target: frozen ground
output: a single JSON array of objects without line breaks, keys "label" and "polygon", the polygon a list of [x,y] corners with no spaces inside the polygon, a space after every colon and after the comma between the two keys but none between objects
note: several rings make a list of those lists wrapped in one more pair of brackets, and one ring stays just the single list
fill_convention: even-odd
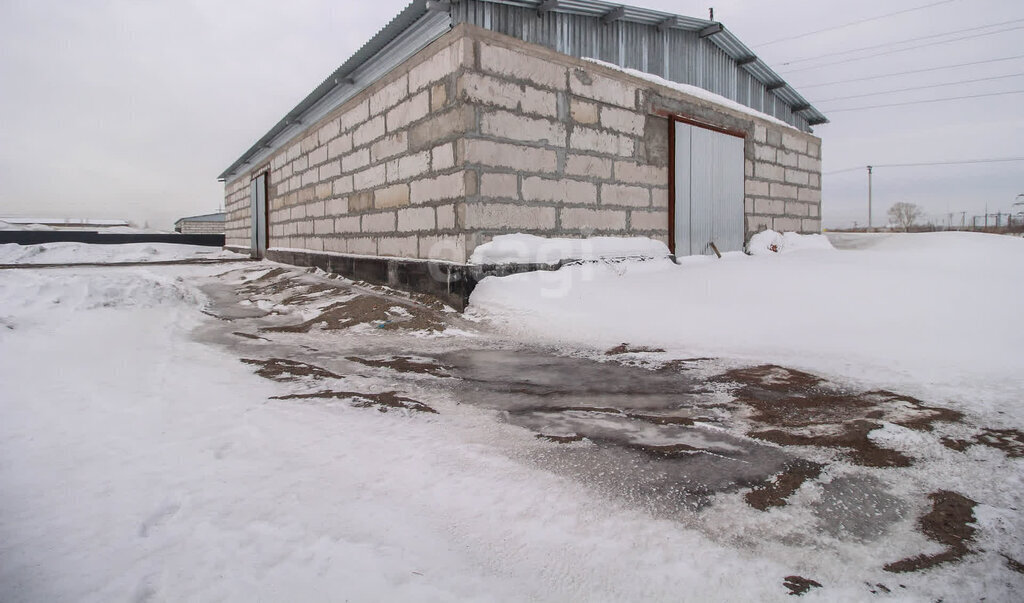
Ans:
[{"label": "frozen ground", "polygon": [[135,243],[115,245],[101,245],[70,242],[55,242],[35,245],[0,244],[0,264],[77,264],[100,263],[132,263],[166,261],[179,261],[203,259],[238,259],[245,256],[216,247],[159,243]]},{"label": "frozen ground", "polygon": [[[533,299],[517,277],[503,281],[520,300],[520,325],[508,322],[508,310],[482,304],[466,319],[432,303],[272,264],[0,270],[0,601],[79,600],[784,600],[807,585],[807,600],[1013,600],[1024,586],[1022,500],[1021,410],[966,383],[957,397],[909,397],[878,390],[869,373],[828,369],[832,383],[778,365],[801,359],[795,348],[719,347],[723,358],[700,360],[708,343],[662,346],[639,327],[627,337],[562,339],[542,346],[534,329],[549,324],[525,313]],[[836,252],[807,251],[747,260],[777,276],[741,305],[787,296],[808,264],[827,274]],[[655,264],[599,264],[607,297]],[[712,280],[710,263],[692,261],[669,275],[697,272]],[[574,280],[567,291],[583,317],[593,308],[574,296]],[[631,308],[603,325],[636,320]],[[877,250],[847,262],[874,265]],[[934,518],[947,512],[949,529],[936,531]],[[731,257],[718,266],[730,271],[743,260]]]}]

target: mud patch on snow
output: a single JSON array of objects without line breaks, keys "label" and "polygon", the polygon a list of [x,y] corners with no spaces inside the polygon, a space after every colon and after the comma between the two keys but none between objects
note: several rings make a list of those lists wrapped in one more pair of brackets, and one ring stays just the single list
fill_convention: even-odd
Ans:
[{"label": "mud patch on snow", "polygon": [[765,511],[772,507],[778,507],[787,505],[787,498],[798,490],[805,481],[817,478],[820,474],[824,465],[803,459],[795,459],[786,464],[782,472],[770,479],[756,486],[744,496],[746,503],[757,510]]},{"label": "mud patch on snow", "polygon": [[341,376],[321,367],[298,361],[279,358],[275,358],[264,360],[242,358],[241,362],[259,367],[256,372],[259,376],[272,380],[284,382],[295,381],[306,377],[319,378],[330,378],[339,379]]},{"label": "mud patch on snow", "polygon": [[395,391],[374,393],[348,392],[342,391],[324,390],[324,391],[299,394],[292,394],[272,397],[272,399],[284,400],[307,399],[334,399],[349,400],[353,406],[364,408],[373,406],[382,412],[386,412],[390,409],[403,409],[427,413],[438,414],[435,409],[419,401],[399,395]]},{"label": "mud patch on snow", "polygon": [[805,594],[812,588],[820,588],[822,585],[817,581],[796,575],[786,576],[783,585],[791,592],[788,594],[799,596]]},{"label": "mud patch on snow", "polygon": [[963,452],[969,447],[981,445],[1002,450],[1008,457],[1017,458],[1024,456],[1024,433],[1014,429],[986,429],[971,438],[965,439],[942,438],[942,442],[946,447]]},{"label": "mud patch on snow", "polygon": [[618,346],[612,348],[606,351],[604,355],[617,355],[639,353],[665,353],[666,349],[657,348],[653,348],[642,346],[632,346],[627,343],[623,343]]},{"label": "mud patch on snow", "polygon": [[446,325],[438,312],[432,309],[373,295],[359,295],[351,299],[334,303],[323,309],[319,315],[299,324],[264,328],[264,332],[281,332],[306,333],[315,328],[323,330],[335,330],[346,329],[363,324],[386,330],[396,330],[442,332]]},{"label": "mud patch on snow", "polygon": [[773,365],[764,365],[728,371],[712,381],[734,386],[735,399],[750,410],[750,420],[755,424],[747,435],[782,445],[823,447],[843,450],[856,464],[873,467],[906,467],[912,465],[912,459],[903,453],[879,446],[868,437],[872,431],[883,427],[886,422],[921,431],[930,431],[936,422],[960,422],[964,416],[960,412],[925,405],[921,400],[887,391],[853,392],[841,389],[814,375],[800,371]]},{"label": "mud patch on snow", "polygon": [[585,439],[583,436],[577,434],[563,435],[552,435],[539,433],[534,436],[537,438],[557,443],[566,444],[581,441]]},{"label": "mud patch on snow", "polygon": [[1009,556],[1010,555],[1002,554],[1000,555],[1005,559],[1007,567],[1013,571],[1019,573],[1024,574],[1024,564]]},{"label": "mud patch on snow", "polygon": [[839,433],[829,433],[813,435],[799,434],[777,429],[751,432],[747,434],[755,438],[785,446],[815,446],[844,450],[851,461],[862,466],[875,467],[908,467],[913,463],[911,458],[897,451],[880,447],[869,438],[870,431],[884,427],[881,423],[862,420],[839,425]]},{"label": "mud patch on snow", "polygon": [[959,560],[972,551],[969,546],[973,542],[976,530],[970,524],[975,521],[973,510],[977,503],[970,499],[952,491],[941,490],[928,495],[932,502],[932,510],[920,519],[918,524],[922,533],[932,540],[946,546],[946,550],[940,553],[930,555],[922,554],[884,565],[884,569],[889,572],[900,573],[924,570],[941,564]]},{"label": "mud patch on snow", "polygon": [[239,292],[248,294],[267,293],[278,293],[285,290],[288,285],[287,279],[277,280],[288,273],[287,269],[276,267],[255,278],[247,280],[238,288]]},{"label": "mud patch on snow", "polygon": [[298,305],[311,303],[317,301],[327,293],[332,292],[338,292],[339,288],[330,285],[322,284],[303,286],[302,290],[292,294],[284,298],[281,303],[285,305]]},{"label": "mud patch on snow", "polygon": [[378,368],[386,368],[405,373],[424,374],[441,377],[447,377],[449,374],[447,367],[430,362],[420,361],[413,357],[405,356],[396,356],[383,359],[368,359],[355,356],[347,356],[347,360],[368,366]]}]

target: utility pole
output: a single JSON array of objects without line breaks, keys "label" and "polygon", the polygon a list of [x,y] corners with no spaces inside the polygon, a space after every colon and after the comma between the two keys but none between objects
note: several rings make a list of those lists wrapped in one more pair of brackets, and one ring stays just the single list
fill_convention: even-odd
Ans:
[{"label": "utility pole", "polygon": [[873,169],[871,165],[867,166],[868,180],[868,232],[872,232],[872,171]]}]

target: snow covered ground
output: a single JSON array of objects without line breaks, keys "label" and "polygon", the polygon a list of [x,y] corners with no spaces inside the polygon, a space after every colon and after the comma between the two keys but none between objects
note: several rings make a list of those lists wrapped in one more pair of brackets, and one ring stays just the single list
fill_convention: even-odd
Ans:
[{"label": "snow covered ground", "polygon": [[524,438],[482,413],[459,413],[454,402],[435,401],[443,415],[404,415],[323,402],[267,401],[287,389],[256,376],[231,353],[194,341],[188,331],[210,319],[200,314],[204,296],[190,284],[225,267],[171,266],[0,272],[0,544],[0,601],[218,600],[675,600],[681,592],[709,601],[729,593],[781,600],[780,578],[793,572],[793,566],[727,548],[671,521],[655,519],[591,495],[583,485],[511,460],[502,448]]},{"label": "snow covered ground", "polygon": [[[786,576],[806,576],[825,585],[805,593],[806,600],[1012,600],[1024,577],[1006,564],[1024,557],[1019,503],[1024,487],[1023,461],[982,445],[957,452],[938,443],[938,435],[889,423],[871,433],[871,440],[915,456],[914,466],[873,468],[850,464],[842,454],[812,453],[827,469],[792,494],[790,504],[762,512],[744,503],[745,489],[716,492],[701,509],[659,515],[598,487],[600,467],[583,464],[594,445],[550,443],[474,401],[487,393],[472,382],[370,367],[365,358],[405,354],[422,359],[517,344],[516,352],[493,356],[521,375],[517,387],[538,386],[547,398],[561,364],[540,376],[531,373],[523,347],[552,340],[581,361],[600,356],[596,381],[643,360],[715,354],[739,365],[765,361],[814,369],[875,388],[891,382],[928,394],[927,402],[964,411],[986,426],[1020,428],[1020,331],[994,318],[1001,304],[1020,309],[1021,286],[994,276],[1021,267],[1021,241],[963,237],[877,239],[856,252],[814,249],[752,257],[588,264],[482,282],[469,321],[437,309],[454,327],[434,334],[388,330],[415,308],[394,296],[377,309],[389,317],[338,330],[266,330],[267,325],[327,324],[330,308],[359,292],[343,282],[291,268],[306,288],[280,287],[270,263],[0,270],[0,601],[214,600],[503,600],[791,601],[782,583]],[[923,493],[951,489],[976,499],[977,550],[958,563],[901,575],[883,571],[882,563],[943,549],[913,528],[929,507]],[[368,392],[396,391],[436,408],[437,414],[391,408],[387,413],[330,397],[274,399],[323,389]],[[262,377],[241,360],[276,358],[313,363],[337,374],[283,381]],[[865,538],[833,520],[859,505],[882,514],[901,507],[899,516]],[[954,329],[943,329],[944,354],[913,340],[936,320],[955,316]],[[722,438],[744,435],[726,423],[692,425],[687,440]],[[669,351],[627,353],[622,364],[602,350],[624,342],[661,346]],[[974,339],[961,328],[999,323],[1005,330]],[[646,429],[627,434],[639,442],[685,428]],[[665,374],[638,367],[628,375],[642,383]],[[987,313],[964,318],[960,313],[984,300]],[[970,435],[973,425],[949,425],[948,433]],[[583,425],[586,413],[571,409],[564,415]],[[604,426],[626,418],[597,413]],[[231,297],[247,286],[251,300]],[[477,372],[496,368],[477,359]],[[620,467],[627,475],[645,467]]]},{"label": "snow covered ground", "polygon": [[711,356],[781,364],[858,382],[893,388],[932,400],[941,400],[999,420],[1024,421],[1020,397],[1024,384],[1024,243],[1019,237],[950,232],[844,237],[858,250],[812,249],[753,256],[730,252],[722,258],[684,257],[679,265],[663,260],[636,263],[590,264],[483,280],[471,296],[471,313],[492,322],[508,333],[566,345],[603,348],[623,342],[664,348],[680,357]]},{"label": "snow covered ground", "polygon": [[108,245],[103,245],[69,242],[55,242],[35,245],[0,244],[0,264],[73,264],[92,263],[176,261],[199,259],[238,259],[246,256],[217,247],[163,243],[135,243]]}]

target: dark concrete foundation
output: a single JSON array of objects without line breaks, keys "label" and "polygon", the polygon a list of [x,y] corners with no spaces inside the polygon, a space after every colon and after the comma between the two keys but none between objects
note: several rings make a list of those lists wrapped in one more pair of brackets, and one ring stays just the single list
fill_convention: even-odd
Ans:
[{"label": "dark concrete foundation", "polygon": [[[547,264],[464,265],[447,262],[383,257],[376,257],[271,249],[266,252],[266,260],[307,267],[314,267],[354,280],[388,286],[399,290],[430,295],[461,311],[468,305],[470,295],[478,282],[489,276],[505,276],[518,273],[542,270],[557,270],[565,263]],[[232,248],[236,251],[248,251]]]},{"label": "dark concrete foundation", "polygon": [[69,230],[35,231],[10,230],[0,232],[0,243],[14,243],[24,245],[44,244],[58,242],[72,242],[94,244],[162,243],[223,247],[225,242],[225,234],[194,234],[190,235],[180,234],[145,233],[107,233],[96,231],[75,231]]}]

